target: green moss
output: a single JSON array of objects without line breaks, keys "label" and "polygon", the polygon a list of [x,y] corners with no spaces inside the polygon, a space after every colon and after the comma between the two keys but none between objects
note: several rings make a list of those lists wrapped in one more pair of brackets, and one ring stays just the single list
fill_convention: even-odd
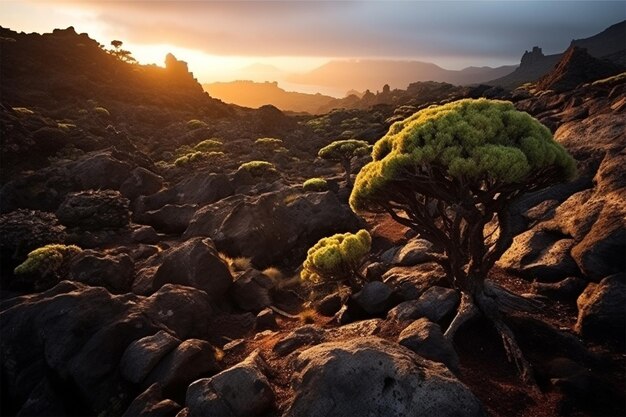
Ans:
[{"label": "green moss", "polygon": [[27,259],[21,264],[14,269],[14,274],[39,274],[43,276],[53,273],[57,273],[66,267],[71,259],[82,251],[79,247],[72,245],[54,244],[50,244],[32,251],[27,255]]},{"label": "green moss", "polygon": [[191,152],[177,158],[174,162],[175,165],[179,167],[183,167],[193,163],[197,162],[206,158],[206,155],[202,152],[194,151],[196,152]]},{"label": "green moss", "polygon": [[559,173],[554,182],[568,179],[575,175],[575,162],[562,146],[554,140],[548,128],[526,113],[517,111],[510,102],[481,99],[475,100],[467,99],[439,106],[431,106],[402,121],[394,123],[387,134],[376,143],[372,153],[373,161],[365,166],[357,176],[350,200],[351,207],[356,211],[364,210],[375,204],[375,200],[385,194],[393,184],[409,175],[434,169],[442,169],[452,178],[465,183],[503,184],[522,183],[529,174],[548,167],[557,167]]},{"label": "green moss", "polygon": [[94,113],[99,116],[104,117],[110,117],[110,113],[106,108],[102,107],[94,107],[93,110]]},{"label": "green moss", "polygon": [[278,172],[273,164],[269,162],[265,161],[252,161],[241,164],[237,170],[246,171],[254,177],[261,177],[270,174],[275,174]]},{"label": "green moss", "polygon": [[321,178],[310,178],[303,183],[303,190],[306,191],[311,191],[318,192],[325,191],[329,188],[328,187],[327,181]]},{"label": "green moss", "polygon": [[301,279],[309,282],[340,281],[349,278],[357,273],[362,261],[371,249],[371,235],[365,230],[361,230],[355,234],[350,233],[338,234],[320,240],[312,247],[308,250],[306,259],[301,272]]},{"label": "green moss", "polygon": [[283,145],[283,141],[280,139],[275,138],[271,138],[265,137],[267,138],[259,138],[255,141],[255,145],[257,145],[263,147],[271,148],[275,148],[279,147]]}]

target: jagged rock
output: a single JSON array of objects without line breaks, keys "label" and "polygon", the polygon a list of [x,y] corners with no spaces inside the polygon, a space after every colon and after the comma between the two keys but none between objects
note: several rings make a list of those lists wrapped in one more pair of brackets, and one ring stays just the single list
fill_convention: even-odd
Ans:
[{"label": "jagged rock", "polygon": [[106,190],[102,191],[86,191],[68,194],[56,213],[60,222],[66,226],[88,230],[119,229],[128,227],[130,219],[129,207],[129,203],[127,199],[121,196],[119,192],[111,190]]},{"label": "jagged rock", "polygon": [[325,316],[330,317],[334,316],[341,308],[343,299],[342,295],[338,293],[334,293],[328,295],[321,300],[315,304],[315,310],[320,314]]},{"label": "jagged rock", "polygon": [[161,330],[154,334],[137,340],[127,347],[120,362],[120,371],[122,376],[127,380],[133,383],[138,384],[143,381],[161,359],[179,345],[182,341],[165,331]]},{"label": "jagged rock", "polygon": [[433,286],[441,286],[447,284],[447,278],[445,272],[441,266],[435,263],[426,263],[411,267],[394,267],[387,271],[383,276],[383,282],[389,285],[405,300],[413,300],[418,298],[424,291]]},{"label": "jagged rock", "polygon": [[197,380],[188,387],[186,398],[186,403],[189,409],[189,416],[193,417],[216,416],[246,417],[262,416],[272,406],[274,399],[274,394],[264,372],[266,366],[256,350],[250,356],[240,363],[209,378]]},{"label": "jagged rock", "polygon": [[534,293],[548,297],[555,300],[570,301],[575,301],[584,289],[587,284],[585,280],[575,277],[569,277],[555,283],[550,283],[534,282],[532,288]]},{"label": "jagged rock", "polygon": [[205,341],[196,339],[188,339],[183,342],[161,360],[153,369],[146,378],[144,382],[144,386],[159,382],[162,386],[165,393],[177,397],[183,395],[186,387],[195,380],[203,376],[212,375],[220,371],[220,367],[215,358],[215,348],[209,343]]},{"label": "jagged rock", "polygon": [[168,399],[163,399],[161,386],[157,381],[147,389],[134,400],[125,412],[122,417],[169,417],[173,416],[181,410],[181,406],[177,403]]},{"label": "jagged rock", "polygon": [[429,253],[433,245],[429,241],[422,239],[413,239],[395,253],[391,262],[393,265],[404,266],[412,266],[424,262],[428,259]]},{"label": "jagged rock", "polygon": [[210,239],[193,238],[177,246],[158,253],[149,259],[145,268],[138,272],[137,277],[133,285],[133,292],[140,294],[150,294],[168,283],[179,284],[189,286],[203,290],[214,300],[219,300],[226,292],[232,284],[232,277],[228,267],[220,257]]},{"label": "jagged rock", "polygon": [[460,294],[455,290],[443,287],[433,286],[426,291],[416,300],[412,300],[401,303],[389,311],[387,317],[398,321],[413,320],[423,317],[427,318],[433,322],[438,322],[452,313],[458,305],[460,301]]},{"label": "jagged rock", "polygon": [[274,286],[273,280],[261,272],[253,269],[249,269],[236,277],[230,290],[232,297],[239,308],[248,311],[257,312],[271,305],[272,301],[270,291]]},{"label": "jagged rock", "polygon": [[316,192],[304,193],[297,187],[267,193],[257,196],[234,196],[204,207],[197,211],[184,235],[185,237],[198,236],[208,236],[212,238],[219,249],[231,255],[250,257],[255,265],[261,268],[275,265],[288,259],[302,259],[308,249],[321,238],[339,232],[356,231],[360,222],[347,205],[342,204],[332,192]]},{"label": "jagged rock", "polygon": [[129,255],[122,253],[115,255],[106,254],[91,250],[85,250],[73,259],[70,266],[69,279],[84,283],[91,286],[103,286],[113,293],[123,293],[128,292],[132,283],[134,271],[134,263]]},{"label": "jagged rock", "polygon": [[324,337],[324,331],[312,325],[304,325],[283,337],[274,346],[273,350],[277,355],[286,356],[302,346],[320,343]]},{"label": "jagged rock", "polygon": [[142,167],[138,167],[131,171],[130,175],[120,186],[120,191],[122,195],[130,200],[133,200],[140,196],[153,194],[159,191],[163,185],[163,177],[160,176]]},{"label": "jagged rock", "polygon": [[383,281],[383,274],[389,269],[384,263],[380,262],[375,262],[368,265],[365,269],[364,274],[366,281]]},{"label": "jagged rock", "polygon": [[485,415],[479,400],[442,365],[421,358],[410,350],[391,342],[375,337],[365,337],[346,341],[325,343],[305,350],[295,360],[292,384],[296,394],[289,400],[284,417],[323,415],[366,416],[373,414],[382,416],[403,415],[408,417],[429,415],[466,417]]},{"label": "jagged rock", "polygon": [[416,320],[404,329],[400,334],[398,338],[398,343],[410,349],[424,358],[445,364],[452,372],[457,372],[459,368],[459,359],[451,342],[444,338],[442,331],[439,325],[431,322],[426,318]]},{"label": "jagged rock", "polygon": [[375,315],[384,313],[391,307],[391,300],[393,293],[392,289],[387,285],[379,281],[367,282],[360,291],[353,295],[353,299],[358,303],[361,308],[371,315]]},{"label": "jagged rock", "polygon": [[624,330],[626,326],[626,291],[625,276],[622,272],[605,278],[597,284],[591,282],[578,299],[577,303],[579,312],[575,330],[587,339],[604,342],[608,341],[615,342],[622,346],[626,345]]},{"label": "jagged rock", "polygon": [[[2,267],[12,272],[13,268],[25,260],[28,253],[33,250],[51,243],[64,243],[67,237],[64,226],[60,225],[56,216],[52,213],[43,212],[32,210],[21,209],[13,212],[0,215],[0,234],[2,237],[0,240],[0,257]],[[7,271],[3,271],[3,276],[8,275]]]},{"label": "jagged rock", "polygon": [[147,224],[162,232],[172,234],[180,234],[184,232],[188,226],[191,219],[198,208],[197,205],[186,204],[182,205],[172,204],[167,204],[157,210],[149,211],[134,216],[134,221],[143,224]]}]

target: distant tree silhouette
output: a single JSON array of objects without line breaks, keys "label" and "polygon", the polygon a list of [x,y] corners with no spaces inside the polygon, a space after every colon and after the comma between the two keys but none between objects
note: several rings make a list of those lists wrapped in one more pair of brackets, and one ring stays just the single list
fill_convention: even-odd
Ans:
[{"label": "distant tree silhouette", "polygon": [[114,48],[108,51],[110,54],[125,62],[130,63],[135,63],[137,62],[130,51],[122,49],[123,42],[119,40],[114,40],[110,43]]}]

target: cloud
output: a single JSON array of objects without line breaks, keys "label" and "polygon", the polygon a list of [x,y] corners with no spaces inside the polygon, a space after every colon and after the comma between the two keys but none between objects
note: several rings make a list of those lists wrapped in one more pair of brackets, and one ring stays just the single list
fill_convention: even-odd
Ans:
[{"label": "cloud", "polygon": [[551,2],[519,1],[484,2],[472,1],[340,1],[130,1],[51,1],[30,3],[40,8],[59,6],[79,9],[93,16],[107,28],[107,34],[134,44],[172,44],[218,55],[359,57],[463,57],[516,62],[524,50],[538,44],[548,53],[561,52],[572,39],[590,36],[617,22],[626,18],[626,5],[622,2],[576,1],[555,1]]}]

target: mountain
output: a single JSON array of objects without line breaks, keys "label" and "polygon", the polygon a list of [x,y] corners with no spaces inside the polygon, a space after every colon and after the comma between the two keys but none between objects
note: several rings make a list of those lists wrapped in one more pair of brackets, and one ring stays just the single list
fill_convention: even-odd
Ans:
[{"label": "mountain", "polygon": [[446,82],[459,85],[476,84],[506,75],[513,70],[516,66],[504,66],[496,68],[486,67],[469,67],[462,70],[447,70],[432,63],[417,61],[377,60],[333,60],[307,73],[291,75],[288,80],[295,83],[327,86],[342,89],[373,90],[386,83],[395,88],[406,88],[410,83],[420,81],[429,81]]},{"label": "mountain", "polygon": [[[593,36],[584,39],[572,40],[570,46],[575,47],[585,48],[590,55],[596,58],[607,60],[622,66],[626,66],[626,21],[622,21]],[[554,69],[561,59],[563,54],[544,55],[541,48],[536,46],[530,52],[526,50],[522,57],[519,67],[511,73],[499,78],[491,80],[486,84],[513,89],[527,82],[534,82]]]},{"label": "mountain", "polygon": [[617,64],[596,58],[589,54],[585,48],[575,46],[571,46],[564,54],[554,70],[544,76],[538,81],[536,85],[539,90],[553,90],[557,92],[561,92],[571,90],[584,83],[590,82],[616,75],[623,71],[623,68]]},{"label": "mountain", "polygon": [[279,87],[277,82],[267,82],[259,83],[251,81],[234,81],[232,82],[220,82],[203,84],[203,88],[212,96],[225,102],[247,107],[256,108],[270,104],[282,110],[287,110],[297,112],[301,112],[316,113],[322,107],[335,100],[335,98],[320,94],[311,94],[287,91]]}]

